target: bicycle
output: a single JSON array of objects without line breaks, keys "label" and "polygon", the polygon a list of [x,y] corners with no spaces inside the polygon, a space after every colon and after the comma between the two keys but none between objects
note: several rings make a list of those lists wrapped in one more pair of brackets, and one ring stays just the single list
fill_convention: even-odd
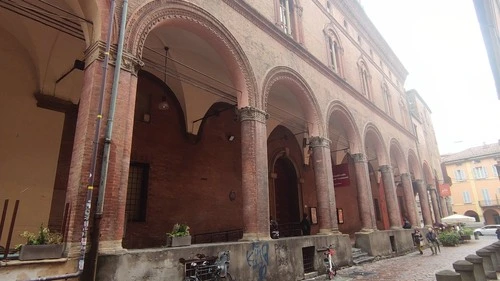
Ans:
[{"label": "bicycle", "polygon": [[216,281],[220,281],[223,279],[228,281],[232,281],[234,280],[230,274],[229,271],[230,256],[230,252],[228,251],[224,251],[220,252],[218,257],[214,264],[216,267],[214,274],[214,280]]},{"label": "bicycle", "polygon": [[332,280],[335,275],[336,277],[337,271],[337,267],[334,261],[333,260],[333,255],[335,254],[335,250],[333,249],[332,244],[325,249],[324,254],[326,256],[323,260],[327,270],[328,279],[331,280]]},{"label": "bicycle", "polygon": [[222,251],[215,260],[212,264],[209,260],[191,261],[189,271],[190,275],[185,277],[184,281],[235,281],[230,274],[229,271],[230,256],[229,251]]}]

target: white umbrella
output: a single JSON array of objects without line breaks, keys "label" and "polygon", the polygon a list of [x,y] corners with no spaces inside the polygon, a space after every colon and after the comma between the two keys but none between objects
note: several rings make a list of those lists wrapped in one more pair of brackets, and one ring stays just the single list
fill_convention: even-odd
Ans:
[{"label": "white umbrella", "polygon": [[442,218],[441,221],[445,223],[461,223],[474,222],[476,221],[474,217],[466,216],[465,215],[453,214],[453,215]]}]

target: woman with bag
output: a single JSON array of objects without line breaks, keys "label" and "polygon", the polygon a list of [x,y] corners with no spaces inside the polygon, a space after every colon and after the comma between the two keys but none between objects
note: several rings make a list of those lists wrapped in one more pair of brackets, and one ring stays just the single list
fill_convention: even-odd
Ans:
[{"label": "woman with bag", "polygon": [[420,254],[422,255],[423,253],[423,237],[421,233],[418,229],[415,229],[415,231],[413,235],[414,237],[414,242],[418,249]]}]

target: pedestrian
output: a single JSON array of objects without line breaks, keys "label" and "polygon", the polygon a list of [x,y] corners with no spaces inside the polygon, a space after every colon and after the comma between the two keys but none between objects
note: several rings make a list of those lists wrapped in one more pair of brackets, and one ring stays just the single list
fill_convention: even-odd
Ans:
[{"label": "pedestrian", "polygon": [[414,243],[419,251],[420,255],[424,254],[423,253],[423,237],[420,231],[421,230],[415,229],[413,236],[414,240]]},{"label": "pedestrian", "polygon": [[274,239],[279,239],[279,229],[277,221],[273,219],[272,215],[270,218],[270,230],[271,238]]},{"label": "pedestrian", "polygon": [[497,227],[496,233],[498,241],[499,239],[500,241],[500,227]]},{"label": "pedestrian", "polygon": [[303,216],[303,218],[300,224],[300,225],[302,232],[303,235],[310,235],[311,229],[311,224],[308,218],[308,214],[306,213],[304,213]]},{"label": "pedestrian", "polygon": [[412,226],[408,219],[404,218],[404,223],[402,227],[404,228],[402,229],[411,229],[412,227]]},{"label": "pedestrian", "polygon": [[440,247],[439,242],[437,236],[435,232],[432,228],[428,228],[428,233],[426,234],[426,238],[429,244],[429,246],[432,252],[432,255],[437,255],[439,250],[440,253]]}]

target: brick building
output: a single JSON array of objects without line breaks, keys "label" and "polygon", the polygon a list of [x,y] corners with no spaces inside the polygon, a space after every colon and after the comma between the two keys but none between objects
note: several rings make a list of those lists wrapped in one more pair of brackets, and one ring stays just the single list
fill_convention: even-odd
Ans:
[{"label": "brick building", "polygon": [[[96,272],[96,280],[181,279],[185,270],[178,260],[202,252],[210,256],[225,248],[231,250],[231,268],[238,280],[295,280],[311,273],[324,271],[318,249],[333,243],[339,264],[352,264],[351,241],[371,255],[399,254],[412,248],[411,231],[400,229],[405,216],[414,225],[431,225],[447,214],[434,190],[442,180],[439,159],[430,118],[424,102],[403,88],[408,73],[368,18],[357,1],[295,0],[249,1],[236,0],[76,1],[59,0],[48,3],[42,1],[4,2],[0,5],[0,53],[3,59],[1,70],[0,115],[0,200],[9,199],[8,217],[14,200],[20,200],[12,243],[22,243],[17,234],[24,230],[36,230],[41,223],[65,232],[65,260],[45,263],[4,263],[9,270],[1,272],[8,278],[45,276]],[[189,224],[194,245],[186,248],[165,248],[165,235],[176,222]],[[312,218],[312,236],[302,236],[298,224],[306,213]],[[269,233],[270,216],[280,223],[281,239],[271,240]],[[4,228],[0,244],[6,244],[8,229]],[[83,264],[83,253],[88,250],[88,262]],[[422,107],[426,116],[416,118]],[[421,204],[417,211],[416,196]]]}]

